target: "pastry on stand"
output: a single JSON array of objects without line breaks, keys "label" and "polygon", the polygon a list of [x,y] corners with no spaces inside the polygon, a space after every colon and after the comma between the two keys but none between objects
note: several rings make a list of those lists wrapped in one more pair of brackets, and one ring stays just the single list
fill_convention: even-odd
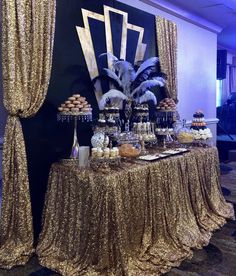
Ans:
[{"label": "pastry on stand", "polygon": [[174,124],[176,121],[177,113],[176,109],[176,105],[173,99],[169,98],[166,98],[161,101],[160,102],[157,107],[156,120],[157,126],[155,131],[157,135],[158,136],[162,137],[163,146],[164,148],[166,147],[166,143],[170,143],[174,141],[172,137],[174,133]]},{"label": "pastry on stand", "polygon": [[85,97],[83,97],[79,94],[75,94],[71,96],[63,103],[58,108],[59,113],[58,114],[58,120],[63,122],[64,121],[73,121],[74,123],[74,132],[73,143],[71,151],[70,158],[72,160],[78,160],[79,149],[79,145],[77,135],[77,121],[85,122],[92,121],[92,110],[91,106],[87,101]]},{"label": "pastry on stand", "polygon": [[169,98],[164,98],[164,99],[160,101],[157,107],[157,110],[160,111],[169,112],[167,111],[171,112],[176,111],[176,104],[173,99]]}]

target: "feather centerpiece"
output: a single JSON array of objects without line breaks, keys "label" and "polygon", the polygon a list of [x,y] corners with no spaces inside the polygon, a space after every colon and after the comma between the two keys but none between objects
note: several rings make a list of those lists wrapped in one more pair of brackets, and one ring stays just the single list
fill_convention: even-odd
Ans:
[{"label": "feather centerpiece", "polygon": [[100,58],[104,56],[108,56],[107,57],[112,63],[114,66],[114,63],[118,61],[119,59],[115,56],[112,54],[108,52],[109,53],[103,53],[99,55],[99,59]]},{"label": "feather centerpiece", "polygon": [[110,89],[108,92],[103,95],[99,103],[99,106],[100,110],[103,110],[105,107],[109,99],[110,100],[117,98],[121,99],[122,101],[124,100],[128,100],[128,97],[120,91],[115,89]]},{"label": "feather centerpiece", "polygon": [[138,102],[139,104],[150,101],[154,101],[153,102],[156,106],[157,102],[156,97],[153,92],[149,91],[151,90],[146,90],[145,94],[143,94],[139,99],[138,97]]},{"label": "feather centerpiece", "polygon": [[142,72],[149,67],[155,66],[159,61],[159,58],[157,57],[152,57],[148,59],[141,64],[135,75],[135,77],[136,79],[138,75],[142,73],[140,72]]},{"label": "feather centerpiece", "polygon": [[107,68],[103,68],[104,74],[108,76],[109,77],[121,87],[123,88],[123,86],[122,82],[118,76],[117,76],[115,72]]},{"label": "feather centerpiece", "polygon": [[161,78],[157,78],[149,80],[144,81],[136,88],[132,91],[131,96],[133,96],[140,91],[141,92],[146,92],[144,91],[152,87],[157,86],[164,86],[165,82],[163,78],[159,77]]},{"label": "feather centerpiece", "polygon": [[112,69],[103,68],[105,74],[109,79],[112,83],[117,89],[111,89],[103,95],[99,103],[99,108],[104,109],[106,104],[109,100],[120,99],[121,104],[125,100],[129,100],[133,101],[137,103],[141,103],[146,102],[151,100],[156,106],[157,102],[156,97],[154,93],[149,90],[151,88],[157,86],[161,87],[165,85],[165,80],[162,76],[161,72],[158,72],[159,57],[152,57],[148,59],[141,64],[137,70],[135,70],[133,65],[129,62],[124,60],[120,60],[111,53],[102,53],[99,57],[107,56],[108,63],[112,65]]}]

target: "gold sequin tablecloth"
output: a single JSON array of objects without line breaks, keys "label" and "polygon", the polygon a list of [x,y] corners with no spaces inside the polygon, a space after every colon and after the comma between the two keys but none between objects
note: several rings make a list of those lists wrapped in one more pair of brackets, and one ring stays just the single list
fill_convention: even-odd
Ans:
[{"label": "gold sequin tablecloth", "polygon": [[123,169],[119,168],[107,174],[98,173],[87,170],[82,171],[76,166],[59,163],[53,164],[51,169],[44,213],[43,226],[37,251],[41,264],[66,276],[83,275],[109,275],[146,276],[159,275],[168,271],[174,266],[178,266],[182,260],[192,256],[192,248],[199,248],[208,244],[212,231],[218,229],[225,223],[227,218],[233,218],[234,212],[231,204],[226,203],[222,195],[219,180],[219,165],[217,149],[213,148],[204,149],[198,148],[182,155],[173,157],[152,163],[126,164]]}]

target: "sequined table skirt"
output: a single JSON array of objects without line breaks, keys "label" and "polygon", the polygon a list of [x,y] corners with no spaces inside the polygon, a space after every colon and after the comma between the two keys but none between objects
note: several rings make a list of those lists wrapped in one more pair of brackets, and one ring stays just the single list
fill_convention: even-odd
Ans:
[{"label": "sequined table skirt", "polygon": [[85,170],[80,170],[77,165],[58,163],[53,164],[51,169],[44,211],[43,226],[37,251],[41,264],[66,276],[83,275],[126,275],[130,276],[159,275],[168,271],[174,266],[178,266],[184,259],[192,256],[192,248],[201,248],[209,243],[212,232],[224,225],[226,219],[234,217],[233,207],[222,196],[219,179],[219,165],[217,149],[213,148],[202,149],[198,148],[182,155],[173,157],[152,163],[125,164],[123,168],[117,168],[106,174]]}]

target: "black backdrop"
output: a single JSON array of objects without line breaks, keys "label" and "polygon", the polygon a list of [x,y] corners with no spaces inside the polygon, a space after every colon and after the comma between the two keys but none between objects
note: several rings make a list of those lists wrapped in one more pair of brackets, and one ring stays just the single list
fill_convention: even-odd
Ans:
[{"label": "black backdrop", "polygon": [[[57,107],[74,92],[78,92],[87,98],[92,105],[94,118],[98,116],[98,108],[92,85],[87,68],[76,30],[76,26],[83,26],[83,21],[81,13],[81,7],[102,14],[103,14],[103,4],[128,12],[128,22],[145,28],[143,42],[147,44],[147,49],[145,55],[145,59],[157,55],[155,24],[155,17],[149,14],[118,2],[110,0],[105,1],[77,0],[57,0],[57,6],[56,25],[52,72],[47,97],[42,107],[34,118],[22,119],[22,123],[26,146],[28,165],[31,197],[35,238],[37,238],[40,230],[41,218],[49,171],[51,164],[61,158],[69,155],[73,137],[73,126],[69,123],[57,123]],[[104,38],[104,28],[100,23],[89,20],[96,55],[102,52],[106,52]],[[91,125],[85,123],[78,126],[78,137],[80,145],[90,145],[90,139],[92,135]],[[112,30],[116,35],[113,39],[115,55],[119,50],[121,16],[112,14]],[[134,45],[137,41],[137,34],[130,32],[128,37],[127,54],[127,59],[131,62],[134,57]]]}]

